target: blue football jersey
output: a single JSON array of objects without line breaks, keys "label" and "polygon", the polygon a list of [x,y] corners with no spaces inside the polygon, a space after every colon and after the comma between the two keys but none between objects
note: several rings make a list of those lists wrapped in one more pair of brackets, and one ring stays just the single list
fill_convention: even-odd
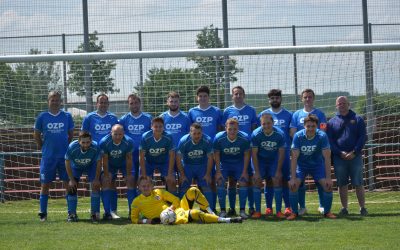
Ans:
[{"label": "blue football jersey", "polygon": [[285,136],[282,130],[278,128],[274,127],[271,134],[267,135],[264,132],[262,126],[253,131],[251,138],[251,148],[258,148],[258,157],[265,161],[269,163],[273,162],[277,162],[278,158],[279,150],[281,148],[285,148],[286,146],[285,140]]},{"label": "blue football jersey", "polygon": [[207,135],[203,134],[202,138],[200,140],[197,144],[194,143],[190,134],[183,136],[180,141],[177,150],[177,154],[181,155],[182,159],[183,159],[184,165],[207,165],[208,156],[212,153],[212,143],[211,138]]},{"label": "blue football jersey", "polygon": [[196,122],[200,124],[201,124],[203,133],[209,136],[213,139],[214,139],[215,135],[219,132],[218,129],[219,126],[224,126],[223,123],[222,111],[218,108],[210,105],[207,109],[202,109],[198,106],[190,109],[188,113],[189,118],[191,122],[192,123]]},{"label": "blue football jersey", "polygon": [[168,112],[170,111],[166,111],[159,116],[163,118],[165,131],[169,133],[172,137],[175,149],[177,147],[180,139],[186,134],[190,131],[190,127],[191,123],[187,115],[187,114],[182,111],[180,111],[177,115],[173,116]]},{"label": "blue football jersey", "polygon": [[99,143],[102,138],[111,132],[111,130],[112,126],[118,123],[118,119],[114,114],[107,112],[104,116],[100,116],[97,112],[98,111],[93,111],[86,116],[83,121],[82,124],[81,130],[90,132],[93,141]]},{"label": "blue football jersey", "polygon": [[239,109],[232,105],[231,105],[224,110],[223,115],[223,123],[225,124],[226,121],[230,118],[235,118],[239,123],[239,130],[247,134],[250,140],[250,138],[252,131],[252,126],[258,124],[256,112],[254,108],[252,106],[246,105]]},{"label": "blue football jersey", "polygon": [[154,164],[164,164],[168,162],[169,158],[169,153],[171,150],[175,150],[171,135],[164,131],[160,139],[156,141],[153,135],[153,131],[151,130],[143,134],[140,146],[140,150],[145,151],[145,158],[147,163]]},{"label": "blue football jersey", "polygon": [[214,140],[213,145],[214,152],[220,152],[220,161],[224,163],[235,164],[244,162],[244,153],[250,150],[250,142],[246,133],[239,131],[237,137],[234,141],[230,141],[228,137],[227,132],[224,131],[217,133],[217,134]]},{"label": "blue football jersey", "polygon": [[296,128],[298,132],[299,131],[303,129],[304,129],[304,120],[308,115],[309,114],[313,114],[317,116],[319,120],[318,126],[319,125],[322,123],[327,123],[326,117],[324,113],[320,110],[315,108],[311,112],[307,112],[303,110],[305,109],[301,109],[297,111],[293,114],[292,119],[290,124],[290,128]]},{"label": "blue football jersey", "polygon": [[277,113],[273,112],[271,108],[270,108],[261,112],[258,117],[260,122],[260,119],[262,115],[262,114],[267,113],[271,114],[273,118],[274,122],[274,126],[280,128],[284,133],[285,137],[286,147],[290,149],[291,144],[290,129],[290,125],[292,118],[293,114],[289,111],[283,108],[278,112]]},{"label": "blue football jersey", "polygon": [[82,152],[80,145],[77,139],[76,141],[71,142],[65,155],[65,160],[70,160],[71,164],[71,167],[74,168],[83,170],[87,169],[98,162],[97,161],[102,157],[101,151],[98,145],[95,141],[92,141],[92,143],[88,150],[84,152]]},{"label": "blue football jersey", "polygon": [[125,135],[124,136],[121,142],[117,145],[113,142],[111,133],[110,135],[105,136],[100,142],[100,147],[103,152],[103,153],[108,155],[108,161],[109,165],[116,168],[118,167],[125,166],[126,164],[126,154],[131,154],[133,151],[133,141],[129,136]]},{"label": "blue football jersey", "polygon": [[134,150],[138,150],[143,134],[148,131],[151,130],[151,125],[152,117],[150,114],[143,112],[138,116],[137,117],[133,116],[130,112],[126,114],[119,120],[119,124],[121,124],[124,128],[125,134],[129,136],[133,141],[134,145]]},{"label": "blue football jersey", "polygon": [[40,113],[35,122],[34,129],[40,131],[43,137],[42,154],[42,158],[63,158],[67,150],[69,142],[68,141],[68,132],[74,129],[74,123],[71,114],[67,112],[61,110],[57,115],[54,115],[49,112],[44,112]]},{"label": "blue football jersey", "polygon": [[317,129],[316,134],[312,139],[307,139],[306,134],[306,130],[304,129],[295,134],[293,138],[292,149],[297,149],[300,153],[298,159],[298,166],[302,168],[311,169],[316,168],[324,164],[324,159],[322,154],[322,150],[326,149],[330,149],[329,141],[327,136],[325,132],[321,130]]}]

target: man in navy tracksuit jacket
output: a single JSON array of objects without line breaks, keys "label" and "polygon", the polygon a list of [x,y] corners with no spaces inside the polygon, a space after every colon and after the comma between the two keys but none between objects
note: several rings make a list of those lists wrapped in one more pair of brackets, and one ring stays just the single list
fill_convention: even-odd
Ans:
[{"label": "man in navy tracksuit jacket", "polygon": [[363,185],[363,162],[361,153],[366,141],[366,127],[363,119],[350,109],[350,104],[346,96],[341,96],[336,99],[336,107],[338,111],[335,117],[329,120],[327,127],[327,132],[331,148],[335,173],[339,190],[339,194],[342,206],[339,215],[348,215],[348,191],[349,177],[351,180],[351,184],[356,188],[356,193],[360,208],[360,214],[363,216],[367,215],[368,213],[365,207],[365,193]]}]

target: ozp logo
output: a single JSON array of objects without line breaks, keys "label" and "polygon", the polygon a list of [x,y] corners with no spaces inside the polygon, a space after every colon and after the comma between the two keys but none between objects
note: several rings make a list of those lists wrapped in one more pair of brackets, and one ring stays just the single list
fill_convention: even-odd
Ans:
[{"label": "ozp logo", "polygon": [[182,124],[178,124],[173,123],[169,124],[166,124],[165,126],[166,130],[180,130],[182,128]]},{"label": "ozp logo", "polygon": [[129,125],[128,128],[129,131],[135,131],[133,132],[140,131],[144,130],[144,125]]},{"label": "ozp logo", "polygon": [[213,121],[213,117],[196,117],[196,122],[201,123],[211,123]]},{"label": "ozp logo", "polygon": [[281,120],[278,119],[274,120],[274,125],[277,126],[281,127],[285,125],[285,120]]},{"label": "ozp logo", "polygon": [[48,123],[47,126],[48,129],[51,130],[58,130],[63,128],[64,127],[64,123]]},{"label": "ozp logo", "polygon": [[96,124],[95,126],[95,130],[98,131],[106,131],[110,130],[112,126],[110,125],[112,124]]},{"label": "ozp logo", "polygon": [[90,163],[91,161],[91,159],[89,158],[85,158],[81,159],[76,159],[74,160],[76,164],[81,165],[86,165]]},{"label": "ozp logo", "polygon": [[317,146],[315,145],[311,146],[302,146],[301,148],[301,152],[305,155],[311,155],[312,153],[316,151]]},{"label": "ozp logo", "polygon": [[188,152],[188,156],[191,157],[198,157],[203,155],[204,154],[203,150],[195,150]]},{"label": "ozp logo", "polygon": [[249,120],[249,116],[247,115],[239,115],[231,117],[235,119],[239,122],[243,122],[241,123],[246,122]]},{"label": "ozp logo", "polygon": [[277,144],[277,142],[269,141],[264,141],[260,143],[262,144],[261,145],[264,149],[268,150],[272,150],[276,148]]},{"label": "ozp logo", "polygon": [[166,149],[164,148],[150,148],[149,150],[150,154],[154,155],[158,155],[162,154],[166,152]]},{"label": "ozp logo", "polygon": [[231,148],[227,148],[223,149],[223,152],[226,154],[236,154],[240,152],[240,147],[229,147]]},{"label": "ozp logo", "polygon": [[304,121],[305,117],[301,118],[300,119],[300,124],[304,124]]},{"label": "ozp logo", "polygon": [[110,156],[113,158],[117,158],[121,157],[122,153],[122,150],[113,150],[110,152]]}]

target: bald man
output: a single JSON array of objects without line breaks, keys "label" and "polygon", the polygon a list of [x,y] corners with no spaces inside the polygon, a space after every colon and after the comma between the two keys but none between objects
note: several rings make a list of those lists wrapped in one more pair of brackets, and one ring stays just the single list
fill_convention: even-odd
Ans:
[{"label": "bald man", "polygon": [[124,134],[124,129],[122,125],[118,124],[112,126],[111,133],[100,140],[100,147],[103,152],[103,175],[102,182],[103,192],[104,218],[106,220],[119,218],[119,216],[113,216],[113,212],[115,215],[117,211],[112,211],[112,194],[116,189],[115,181],[119,171],[124,175],[127,186],[128,207],[130,210],[130,205],[136,196],[136,194],[131,193],[134,183],[134,172],[132,166],[132,154],[134,146],[133,140],[128,136]]},{"label": "bald man", "polygon": [[329,139],[333,156],[333,163],[342,207],[338,214],[343,216],[348,215],[348,184],[351,183],[355,188],[358,201],[360,208],[360,215],[365,217],[368,213],[365,207],[365,193],[363,185],[363,169],[362,150],[366,141],[366,128],[364,120],[358,115],[350,109],[350,103],[347,97],[343,96],[339,96],[336,100],[336,104],[337,114],[327,123],[327,132]]}]

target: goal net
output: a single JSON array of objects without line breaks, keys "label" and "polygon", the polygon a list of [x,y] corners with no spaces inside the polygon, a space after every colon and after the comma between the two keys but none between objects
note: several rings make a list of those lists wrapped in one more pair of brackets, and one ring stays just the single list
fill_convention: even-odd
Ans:
[{"label": "goal net", "polygon": [[[120,117],[128,112],[127,96],[132,93],[138,93],[142,99],[143,111],[156,116],[167,109],[166,98],[169,91],[177,91],[181,97],[181,110],[186,111],[197,105],[195,89],[203,84],[211,88],[211,103],[223,109],[231,104],[230,90],[233,86],[240,85],[246,90],[246,103],[253,105],[258,113],[269,107],[266,93],[273,88],[281,88],[283,95],[283,107],[292,111],[303,108],[299,95],[304,88],[312,88],[316,94],[315,107],[321,108],[329,119],[335,114],[335,99],[342,95],[348,96],[352,109],[365,118],[368,126],[368,142],[363,152],[364,166],[364,184],[366,189],[378,196],[380,190],[389,191],[398,190],[400,186],[400,44],[375,44],[363,45],[311,46],[163,51],[129,52],[118,53],[62,54],[18,56],[0,56],[0,187],[2,200],[37,199],[40,191],[39,166],[41,155],[33,139],[33,125],[38,114],[47,108],[47,95],[50,90],[62,91],[64,109],[73,115],[76,131],[80,129],[83,117],[94,108],[96,96],[101,93],[105,93],[109,96],[110,104],[109,111]],[[64,197],[64,188],[58,179],[52,186],[50,193],[51,198]],[[89,196],[89,184],[80,184],[79,189],[80,196]],[[125,194],[125,185],[120,175],[117,182],[120,191]],[[313,189],[313,182],[308,182],[309,188]]]}]

